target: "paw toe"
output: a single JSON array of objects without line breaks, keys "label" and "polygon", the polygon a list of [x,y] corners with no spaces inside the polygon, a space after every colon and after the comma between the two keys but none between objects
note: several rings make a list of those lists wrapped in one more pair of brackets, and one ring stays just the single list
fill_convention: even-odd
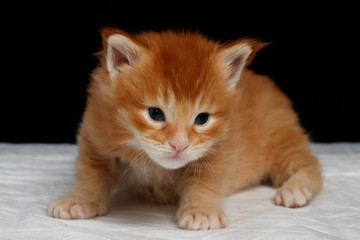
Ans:
[{"label": "paw toe", "polygon": [[189,214],[181,216],[178,223],[180,228],[184,229],[188,229],[188,226],[191,225],[192,225],[193,221],[193,216]]},{"label": "paw toe", "polygon": [[79,219],[84,219],[85,217],[85,208],[83,207],[79,204],[76,204],[71,207],[70,211],[72,218]]},{"label": "paw toe", "polygon": [[200,230],[205,230],[209,229],[211,220],[207,217],[198,216],[197,218],[198,218],[199,222],[199,226],[196,228]]}]

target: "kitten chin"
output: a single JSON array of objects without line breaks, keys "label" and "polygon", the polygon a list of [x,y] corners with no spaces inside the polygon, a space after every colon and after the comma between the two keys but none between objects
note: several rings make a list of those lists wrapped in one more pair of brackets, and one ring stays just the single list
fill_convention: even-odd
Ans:
[{"label": "kitten chin", "polygon": [[68,219],[89,218],[106,214],[109,209],[109,197],[112,188],[120,184],[126,185],[127,189],[152,201],[163,203],[178,201],[177,222],[180,228],[190,230],[201,230],[227,227],[227,218],[221,207],[221,199],[242,189],[255,185],[268,177],[277,189],[274,204],[292,208],[306,206],[322,188],[321,167],[317,159],[311,152],[308,145],[308,138],[301,127],[290,101],[268,77],[254,73],[246,68],[257,52],[267,44],[256,40],[244,38],[222,44],[211,40],[198,33],[166,31],[161,33],[153,32],[130,34],[118,29],[106,28],[102,30],[103,48],[98,54],[101,63],[93,72],[88,91],[88,100],[78,137],[79,152],[76,161],[76,184],[68,197],[56,199],[49,206],[49,215],[58,218]]}]

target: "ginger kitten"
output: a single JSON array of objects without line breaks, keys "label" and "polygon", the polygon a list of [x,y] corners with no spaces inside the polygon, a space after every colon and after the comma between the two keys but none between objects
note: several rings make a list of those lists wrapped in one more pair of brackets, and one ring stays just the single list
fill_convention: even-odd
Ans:
[{"label": "ginger kitten", "polygon": [[221,45],[196,33],[167,31],[162,33],[150,32],[132,35],[121,30],[109,28],[102,30],[103,50],[99,53],[100,65],[93,73],[89,88],[87,105],[78,137],[79,153],[76,162],[76,185],[67,197],[54,200],[49,206],[49,213],[52,217],[67,219],[84,219],[103,215],[108,212],[108,200],[112,188],[121,185],[130,192],[154,202],[178,204],[177,221],[180,228],[192,230],[224,228],[227,224],[227,219],[220,206],[221,198],[257,184],[265,178],[269,178],[277,189],[274,203],[287,207],[302,207],[309,203],[322,187],[321,169],[317,159],[308,148],[308,139],[300,125],[289,100],[267,76],[259,75],[245,68],[256,54],[266,44],[250,39],[242,39]]}]

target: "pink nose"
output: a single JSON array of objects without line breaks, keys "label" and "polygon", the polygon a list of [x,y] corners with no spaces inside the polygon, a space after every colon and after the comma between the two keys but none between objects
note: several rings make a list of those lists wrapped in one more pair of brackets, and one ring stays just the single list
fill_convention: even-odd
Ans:
[{"label": "pink nose", "polygon": [[176,153],[180,153],[184,151],[189,145],[190,143],[188,139],[186,137],[182,136],[177,136],[175,137],[170,139],[169,142],[169,143],[175,151]]}]

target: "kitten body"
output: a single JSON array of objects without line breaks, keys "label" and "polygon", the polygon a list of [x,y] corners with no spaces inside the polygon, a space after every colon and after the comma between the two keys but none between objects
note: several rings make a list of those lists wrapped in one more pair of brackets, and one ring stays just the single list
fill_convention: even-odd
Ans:
[{"label": "kitten body", "polygon": [[245,38],[223,45],[207,39],[200,34],[168,31],[161,33],[150,32],[132,35],[116,29],[104,29],[102,33],[104,50],[99,53],[100,65],[93,73],[88,91],[89,95],[86,109],[78,136],[79,152],[77,163],[76,185],[68,197],[55,200],[49,205],[49,215],[67,219],[92,217],[105,214],[108,210],[108,201],[111,189],[120,184],[130,192],[155,202],[164,203],[178,203],[177,221],[180,228],[195,230],[221,228],[227,225],[226,217],[219,205],[223,197],[257,184],[268,177],[278,189],[274,200],[276,204],[288,207],[300,207],[306,205],[321,189],[322,181],[319,163],[308,147],[308,139],[300,125],[289,100],[268,77],[254,73],[246,68],[256,52],[266,44]]}]

